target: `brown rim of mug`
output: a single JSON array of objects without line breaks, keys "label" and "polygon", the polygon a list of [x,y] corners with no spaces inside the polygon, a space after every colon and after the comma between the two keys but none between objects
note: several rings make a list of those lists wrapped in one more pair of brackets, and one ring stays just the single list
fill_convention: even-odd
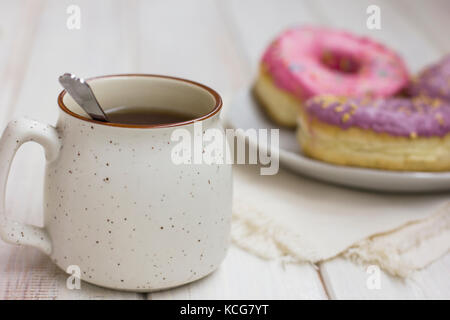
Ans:
[{"label": "brown rim of mug", "polygon": [[63,90],[58,96],[58,104],[62,111],[78,119],[97,124],[116,127],[133,128],[163,128],[187,125],[192,123],[210,118],[221,110],[223,104],[220,95],[214,90],[209,87],[194,81],[176,77],[153,74],[115,74],[113,75],[107,75],[94,77],[86,79],[88,81],[99,79],[118,77],[143,77],[162,78],[184,82],[196,86],[210,93],[214,97],[215,105],[213,109],[208,113],[200,117],[191,120],[166,124],[141,125],[137,124],[135,125],[115,123],[106,122],[90,119],[73,112],[66,107],[63,101],[64,96],[67,90]]}]

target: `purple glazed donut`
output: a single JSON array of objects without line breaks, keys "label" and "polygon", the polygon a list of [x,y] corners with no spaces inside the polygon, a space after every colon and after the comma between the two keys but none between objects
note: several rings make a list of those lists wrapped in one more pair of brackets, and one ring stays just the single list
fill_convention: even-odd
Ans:
[{"label": "purple glazed donut", "polygon": [[450,55],[448,55],[436,64],[432,65],[425,69],[416,77],[412,81],[408,89],[410,95],[415,96],[423,95],[429,97],[442,99],[450,102]]},{"label": "purple glazed donut", "polygon": [[301,112],[299,126],[297,135],[303,151],[307,155],[311,157],[336,164],[394,170],[423,171],[445,171],[450,170],[450,102],[423,96],[412,98],[391,98],[385,99],[349,98],[326,95],[321,95],[309,100]]}]

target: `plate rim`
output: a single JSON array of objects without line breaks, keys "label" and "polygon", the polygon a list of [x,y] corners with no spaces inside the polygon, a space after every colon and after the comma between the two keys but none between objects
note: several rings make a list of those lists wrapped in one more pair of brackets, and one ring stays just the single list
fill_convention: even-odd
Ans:
[{"label": "plate rim", "polygon": [[[385,191],[409,192],[440,191],[448,191],[450,188],[450,171],[438,171],[434,172],[420,171],[400,171],[381,169],[350,166],[338,165],[315,159],[310,158],[301,153],[298,153],[279,147],[279,151],[271,150],[271,147],[266,146],[262,146],[256,141],[239,131],[235,131],[235,135],[245,139],[251,148],[263,148],[265,152],[270,152],[272,155],[278,153],[279,163],[281,167],[290,169],[300,174],[329,183],[342,185],[354,188],[356,187],[361,189],[381,191],[381,189],[374,186],[365,185],[343,182],[342,183],[310,174],[301,168],[293,168],[286,163],[288,161],[295,162],[302,167],[306,165],[312,167],[316,170],[332,171],[336,172],[338,169],[340,175],[344,175],[348,174],[367,177],[368,179],[375,177],[378,179],[383,176],[389,179],[397,179],[421,182],[442,183],[449,182],[448,186],[434,188],[426,187],[422,189],[395,188]],[[244,97],[249,94],[249,89],[244,89],[236,93],[230,103],[230,107],[224,115],[223,119],[226,126],[236,129],[238,128],[230,116],[232,110],[239,101],[239,97]]]}]

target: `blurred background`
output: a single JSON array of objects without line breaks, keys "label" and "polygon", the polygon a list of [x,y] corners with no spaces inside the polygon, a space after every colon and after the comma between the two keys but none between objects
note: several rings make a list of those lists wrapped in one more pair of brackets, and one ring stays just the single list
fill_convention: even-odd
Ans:
[{"label": "blurred background", "polygon": [[[395,49],[405,59],[410,71],[415,72],[450,52],[450,0],[183,0],[0,0],[0,122],[2,130],[8,121],[17,116],[25,116],[54,125],[58,115],[56,99],[61,88],[57,80],[59,75],[69,71],[83,77],[119,73],[154,73],[188,78],[205,84],[217,90],[227,100],[240,90],[249,88],[257,72],[259,60],[265,48],[276,35],[289,26],[298,25],[321,25],[348,30],[360,35],[367,35]],[[5,296],[54,298],[57,294],[57,288],[64,285],[65,278],[43,254],[31,248],[16,248],[0,241],[0,298]],[[269,297],[283,297],[285,287],[289,287],[301,297],[312,298],[327,298],[322,288],[323,280],[312,266],[302,267],[302,274],[296,270],[257,262],[247,263],[248,257],[234,256],[219,285],[206,288],[208,298],[217,290],[218,294],[229,285],[228,273],[244,275],[235,279],[235,286],[247,291],[252,289],[245,278],[263,274],[264,281],[255,276],[253,292],[264,292]],[[16,220],[42,225],[42,179],[45,161],[40,145],[28,144],[19,150],[12,166],[7,193],[7,214],[13,214]],[[366,24],[369,15],[366,10],[371,4],[380,7],[380,29],[369,29]],[[413,295],[415,291],[409,287],[402,287],[401,296]],[[351,292],[346,295],[360,297],[360,293]],[[448,274],[448,267],[442,268],[442,274]],[[54,280],[58,274],[61,280]],[[247,267],[247,273],[241,271]]]},{"label": "blurred background", "polygon": [[[299,24],[322,25],[345,29],[377,39],[395,49],[405,58],[410,69],[414,72],[450,51],[450,38],[448,32],[450,25],[450,0],[384,0],[304,0],[190,0],[186,1],[166,0],[47,0],[0,0],[0,117],[9,117],[3,110],[8,109],[20,114],[23,106],[32,104],[36,107],[26,113],[42,120],[56,121],[55,100],[60,87],[57,82],[57,76],[65,72],[72,72],[84,77],[113,73],[139,72],[146,73],[158,73],[190,78],[211,86],[224,95],[229,95],[250,84],[256,72],[259,59],[264,49],[273,38],[286,27]],[[369,30],[366,25],[367,16],[366,10],[369,5],[378,5],[381,12],[381,29]],[[80,28],[70,29],[68,25],[73,22],[73,5],[79,8]],[[42,118],[42,107],[53,111],[50,119]]]}]

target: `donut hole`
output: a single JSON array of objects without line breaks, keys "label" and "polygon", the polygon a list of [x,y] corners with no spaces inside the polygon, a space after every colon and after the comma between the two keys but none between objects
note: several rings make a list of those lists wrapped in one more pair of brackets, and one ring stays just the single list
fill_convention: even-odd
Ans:
[{"label": "donut hole", "polygon": [[347,74],[353,74],[358,73],[360,67],[360,63],[355,57],[343,52],[327,50],[324,50],[321,55],[320,60],[321,64],[327,68],[331,70]]}]

